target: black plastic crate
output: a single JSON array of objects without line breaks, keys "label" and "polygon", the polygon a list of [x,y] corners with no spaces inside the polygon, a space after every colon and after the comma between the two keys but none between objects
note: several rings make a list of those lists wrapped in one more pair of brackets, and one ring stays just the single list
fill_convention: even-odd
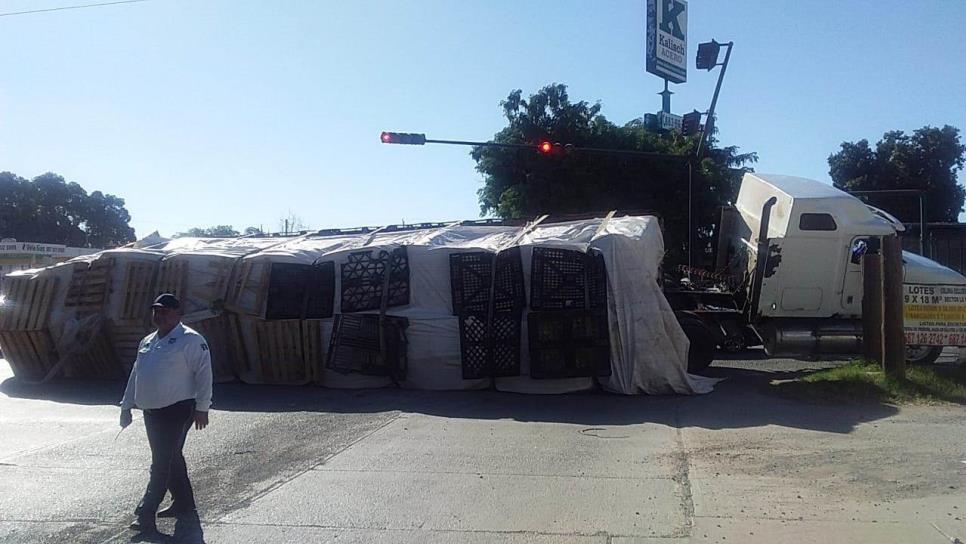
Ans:
[{"label": "black plastic crate", "polygon": [[497,377],[516,376],[520,375],[521,319],[520,312],[501,312],[492,314],[489,338],[486,313],[478,314],[467,314],[460,316],[460,342],[463,379],[476,379],[488,377]]},{"label": "black plastic crate", "polygon": [[[408,256],[405,246],[390,251],[381,250],[373,257],[373,249],[348,254],[347,262],[341,265],[341,311],[345,313],[381,309],[384,295],[386,299],[386,307],[395,307],[409,304],[410,294],[410,282]],[[385,277],[387,267],[389,271],[389,280],[386,286]]]},{"label": "black plastic crate", "polygon": [[269,320],[282,319],[319,319],[332,317],[333,311],[335,282],[334,273],[334,263],[327,262],[313,265],[289,263],[272,263],[270,273],[266,303],[265,318]]},{"label": "black plastic crate", "polygon": [[533,312],[528,315],[528,322],[530,365],[530,377],[536,379],[606,376],[611,374],[609,332],[606,311],[597,310],[587,311],[565,311]]},{"label": "black plastic crate", "polygon": [[383,341],[380,340],[380,316],[376,314],[336,314],[334,323],[327,362],[327,368],[346,374],[353,372],[368,375],[393,377],[397,381],[405,378],[407,366],[407,340],[405,331],[408,326],[408,319],[396,316],[383,316],[382,323]]},{"label": "black plastic crate", "polygon": [[591,249],[587,256],[587,273],[589,304],[590,309],[599,309],[603,310],[607,308],[607,281],[605,260],[603,254],[596,250]]},{"label": "black plastic crate", "polygon": [[[490,289],[493,284],[493,309],[497,312],[505,312],[522,310],[526,303],[521,252],[518,246],[496,254],[491,252],[478,252],[456,253],[450,255],[451,290],[454,315],[487,312],[490,302]],[[494,270],[496,278],[493,282]],[[494,268],[494,257],[496,261]]]},{"label": "black plastic crate", "polygon": [[568,310],[606,308],[606,270],[603,257],[599,252],[585,253],[573,250],[543,247],[534,247],[531,264],[531,294],[530,307],[534,310]]}]

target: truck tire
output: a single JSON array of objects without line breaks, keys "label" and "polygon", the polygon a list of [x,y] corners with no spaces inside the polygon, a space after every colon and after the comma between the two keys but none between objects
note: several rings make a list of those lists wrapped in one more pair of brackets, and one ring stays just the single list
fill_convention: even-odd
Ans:
[{"label": "truck tire", "polygon": [[905,351],[905,359],[907,364],[916,365],[926,365],[933,364],[939,357],[943,350],[943,346],[933,346],[907,345]]},{"label": "truck tire", "polygon": [[712,333],[706,324],[699,319],[691,317],[686,317],[678,321],[689,340],[690,345],[688,355],[688,373],[698,373],[707,369],[713,361],[716,346]]}]

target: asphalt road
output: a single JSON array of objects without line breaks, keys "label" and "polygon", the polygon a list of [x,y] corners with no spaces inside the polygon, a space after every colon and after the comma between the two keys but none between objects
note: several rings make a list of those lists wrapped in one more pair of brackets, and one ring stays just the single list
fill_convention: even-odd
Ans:
[{"label": "asphalt road", "polygon": [[[355,391],[232,384],[217,386],[210,428],[189,433],[186,455],[199,504],[201,523],[164,521],[160,526],[173,542],[515,542],[640,543],[745,542],[947,542],[934,527],[966,539],[966,410],[961,406],[899,408],[883,404],[811,405],[773,395],[768,384],[832,362],[775,361],[749,354],[716,364],[711,373],[725,379],[712,394],[694,397],[623,397],[601,394],[530,396],[493,392]],[[122,389],[121,383],[61,382],[32,387],[11,377],[8,365],[0,361],[0,542],[129,542],[132,511],[146,483],[149,454],[140,419],[117,437],[117,403]]]}]

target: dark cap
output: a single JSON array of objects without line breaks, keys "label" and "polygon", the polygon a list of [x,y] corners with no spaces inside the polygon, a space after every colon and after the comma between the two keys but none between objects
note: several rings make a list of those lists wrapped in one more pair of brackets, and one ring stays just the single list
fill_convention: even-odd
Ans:
[{"label": "dark cap", "polygon": [[180,301],[172,294],[166,293],[158,296],[154,301],[151,308],[164,308],[176,310],[180,308]]}]

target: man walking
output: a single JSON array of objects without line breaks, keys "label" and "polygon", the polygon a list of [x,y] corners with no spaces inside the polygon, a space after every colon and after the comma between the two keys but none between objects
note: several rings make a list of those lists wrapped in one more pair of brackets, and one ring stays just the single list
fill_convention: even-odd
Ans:
[{"label": "man walking", "polygon": [[[149,480],[145,493],[136,510],[137,522],[131,527],[145,535],[157,534],[156,516],[172,517],[195,512],[196,506],[182,451],[187,433],[193,423],[198,431],[207,427],[212,388],[212,378],[209,350],[204,338],[195,331],[181,323],[181,305],[173,294],[161,294],[152,305],[152,321],[158,329],[142,340],[121,404],[120,426],[127,427],[132,421],[131,409],[137,407],[143,411],[144,422],[152,455]],[[172,506],[160,512],[156,512],[167,491],[171,492]]]}]

